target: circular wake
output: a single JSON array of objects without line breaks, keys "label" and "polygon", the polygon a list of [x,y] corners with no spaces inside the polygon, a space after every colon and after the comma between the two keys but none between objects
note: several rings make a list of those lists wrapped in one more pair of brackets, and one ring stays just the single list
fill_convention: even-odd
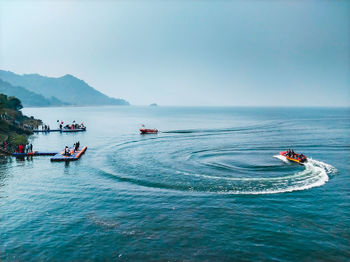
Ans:
[{"label": "circular wake", "polygon": [[325,163],[311,159],[303,166],[291,163],[285,163],[283,157],[279,156],[271,157],[279,149],[271,147],[261,147],[259,143],[246,137],[246,130],[233,130],[229,132],[226,128],[225,132],[187,132],[183,132],[174,134],[170,132],[155,136],[136,138],[127,142],[110,147],[111,153],[103,160],[106,167],[102,171],[121,181],[137,184],[141,186],[160,189],[225,194],[267,194],[289,192],[308,189],[325,184],[329,179],[329,174],[337,172],[335,168]]}]

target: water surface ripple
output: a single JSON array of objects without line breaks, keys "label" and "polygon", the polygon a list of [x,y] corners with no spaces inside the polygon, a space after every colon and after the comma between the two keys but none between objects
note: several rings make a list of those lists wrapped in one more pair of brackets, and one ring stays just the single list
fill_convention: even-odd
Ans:
[{"label": "water surface ripple", "polygon": [[[35,149],[41,151],[56,151],[79,140],[88,150],[79,161],[70,163],[51,163],[47,157],[17,159],[0,157],[0,261],[85,261],[89,260],[124,261],[236,261],[276,260],[281,261],[314,260],[339,261],[349,260],[350,188],[350,109],[312,108],[193,108],[159,107],[77,107],[72,108],[26,108],[24,113],[38,117],[54,127],[57,120],[72,121],[84,121],[88,128],[86,133],[72,134],[35,134],[32,139]],[[279,156],[279,152],[288,148],[306,154],[310,161],[304,166],[289,162]],[[158,135],[139,135],[138,129],[142,123],[160,130]]]}]

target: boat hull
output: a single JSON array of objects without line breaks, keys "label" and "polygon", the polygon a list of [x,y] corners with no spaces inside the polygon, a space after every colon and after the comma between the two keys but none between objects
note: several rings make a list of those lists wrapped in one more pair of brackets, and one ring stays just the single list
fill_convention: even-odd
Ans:
[{"label": "boat hull", "polygon": [[156,129],[145,129],[141,128],[140,131],[141,134],[157,134],[158,132],[158,130]]}]

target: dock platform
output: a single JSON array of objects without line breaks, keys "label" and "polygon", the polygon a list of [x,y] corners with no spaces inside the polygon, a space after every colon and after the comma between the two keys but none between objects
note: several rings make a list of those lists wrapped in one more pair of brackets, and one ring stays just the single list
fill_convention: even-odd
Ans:
[{"label": "dock platform", "polygon": [[56,152],[43,152],[33,151],[35,152],[23,153],[12,153],[12,156],[17,157],[34,156],[53,156],[57,154]]},{"label": "dock platform", "polygon": [[73,149],[70,149],[70,155],[64,155],[64,151],[61,152],[54,155],[50,160],[53,161],[57,162],[60,161],[75,161],[77,160],[82,156],[80,155],[84,154],[87,148],[86,146],[79,150],[78,150],[74,152]]}]

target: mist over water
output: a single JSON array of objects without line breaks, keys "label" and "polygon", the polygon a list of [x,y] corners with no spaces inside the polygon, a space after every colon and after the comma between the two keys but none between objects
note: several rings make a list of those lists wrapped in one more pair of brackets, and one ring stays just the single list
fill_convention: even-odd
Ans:
[{"label": "mist over water", "polygon": [[[57,151],[79,140],[82,146],[87,145],[88,149],[79,161],[67,164],[50,162],[48,157],[25,159],[0,158],[1,260],[48,260],[52,261],[96,259],[101,260],[223,260],[246,259],[293,260],[306,259],[345,260],[350,254],[348,243],[350,231],[349,193],[350,109],[304,108],[212,108],[156,107],[77,107],[73,108],[26,108],[23,113],[40,118],[54,128],[58,120],[84,122],[88,132],[72,134],[56,133],[35,135],[32,139],[35,151]],[[307,155],[310,160],[304,166],[289,162],[279,156],[279,152],[290,148]],[[156,135],[140,135],[138,129],[142,124],[162,131]]]}]

